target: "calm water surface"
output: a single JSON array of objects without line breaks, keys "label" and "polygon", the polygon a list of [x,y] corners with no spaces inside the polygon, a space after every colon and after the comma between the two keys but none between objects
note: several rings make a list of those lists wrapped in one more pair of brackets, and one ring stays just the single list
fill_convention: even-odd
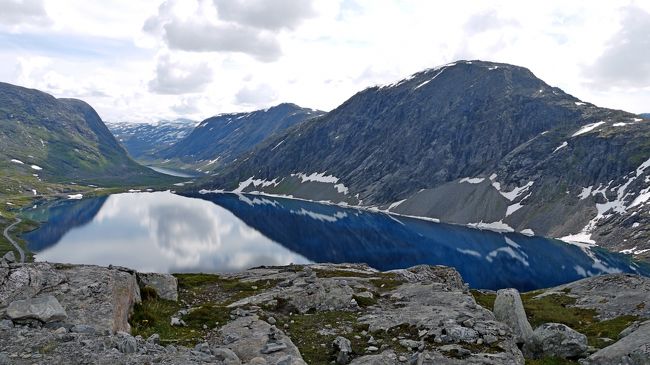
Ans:
[{"label": "calm water surface", "polygon": [[38,229],[23,236],[38,260],[45,261],[125,266],[144,271],[167,272],[214,272],[237,271],[261,265],[285,265],[291,263],[330,262],[364,262],[380,270],[404,268],[419,264],[438,264],[456,267],[471,287],[488,288],[515,287],[523,291],[560,284],[587,276],[613,272],[636,272],[648,275],[648,268],[629,261],[628,257],[598,249],[593,250],[566,244],[560,241],[511,233],[503,234],[344,207],[287,199],[229,193],[182,196],[164,192],[121,194],[75,201],[60,201],[25,211],[26,216],[46,222]]}]

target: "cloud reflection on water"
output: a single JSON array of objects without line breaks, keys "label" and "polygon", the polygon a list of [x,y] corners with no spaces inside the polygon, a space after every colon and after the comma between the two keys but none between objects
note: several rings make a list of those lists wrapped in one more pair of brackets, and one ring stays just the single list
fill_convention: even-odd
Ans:
[{"label": "cloud reflection on water", "polygon": [[260,265],[282,265],[292,263],[305,263],[310,261],[267,238],[254,229],[248,226],[225,209],[207,201],[182,197],[166,192],[156,193],[122,194],[111,195],[89,225],[69,231],[57,245],[38,253],[37,260],[44,261],[122,265],[141,270],[165,272],[190,271],[237,271]]}]

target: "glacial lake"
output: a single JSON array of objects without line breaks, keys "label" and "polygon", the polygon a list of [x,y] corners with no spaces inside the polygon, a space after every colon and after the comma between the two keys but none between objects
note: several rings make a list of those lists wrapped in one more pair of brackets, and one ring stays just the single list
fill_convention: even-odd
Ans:
[{"label": "glacial lake", "polygon": [[77,200],[57,201],[23,211],[25,216],[43,222],[38,229],[23,235],[38,261],[125,266],[141,271],[164,272],[231,272],[264,265],[279,265],[321,262],[362,262],[380,270],[400,269],[420,264],[437,264],[455,267],[471,287],[494,289],[509,287],[528,290],[557,285],[593,275],[617,272],[650,273],[648,266],[632,262],[627,256],[611,253],[599,248],[592,249],[568,244],[557,240],[527,236],[517,233],[500,233],[341,206],[257,195],[222,193],[198,194],[183,196],[165,192],[129,193]]}]

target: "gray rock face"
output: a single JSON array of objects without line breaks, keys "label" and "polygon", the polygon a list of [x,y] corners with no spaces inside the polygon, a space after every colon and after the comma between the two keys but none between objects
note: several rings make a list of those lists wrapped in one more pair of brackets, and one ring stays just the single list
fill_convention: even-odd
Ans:
[{"label": "gray rock face", "polygon": [[44,323],[66,320],[67,315],[64,309],[56,298],[52,294],[23,300],[18,300],[11,303],[8,307],[6,313],[9,318],[16,322],[22,322],[30,320],[37,320]]},{"label": "gray rock face", "polygon": [[222,362],[225,365],[240,365],[241,361],[238,357],[232,350],[225,348],[217,348],[212,350],[212,353],[218,361]]},{"label": "gray rock face", "polygon": [[140,302],[140,293],[135,275],[131,272],[123,269],[84,265],[67,265],[43,263],[30,263],[19,266],[11,267],[6,277],[0,277],[0,310],[14,301],[49,295],[56,297],[68,316],[67,322],[71,325],[82,324],[92,326],[98,331],[108,331],[114,333],[118,331],[128,332],[130,328],[128,317],[135,303]]},{"label": "gray rock face", "polygon": [[336,360],[337,364],[343,365],[350,362],[350,357],[352,353],[351,341],[341,336],[337,336],[332,344],[337,352],[337,358]]},{"label": "gray rock face", "polygon": [[294,362],[304,362],[300,353],[289,337],[288,337],[280,330],[264,321],[260,320],[257,315],[239,317],[225,325],[220,330],[221,336],[224,340],[224,343],[220,345],[233,351],[242,362],[247,362],[257,357],[261,357],[270,364],[275,364],[287,355],[291,356]]},{"label": "gray rock face", "polygon": [[6,252],[2,258],[4,260],[8,263],[12,263],[16,262],[16,260],[15,253],[12,251],[8,251],[7,254]]},{"label": "gray rock face", "polygon": [[157,295],[161,298],[166,300],[177,301],[178,299],[178,287],[177,280],[174,276],[169,274],[147,273],[137,273],[137,278],[141,289],[147,286],[156,290]]},{"label": "gray rock face", "polygon": [[587,348],[587,337],[580,333],[563,324],[553,323],[545,323],[538,327],[524,345],[523,350],[524,355],[528,358],[556,357],[565,358],[577,358],[586,354]]},{"label": "gray rock face", "polygon": [[117,349],[121,352],[127,354],[131,354],[136,352],[138,347],[137,341],[134,337],[127,333],[123,332],[118,332]]},{"label": "gray rock face", "polygon": [[613,344],[598,351],[587,358],[580,360],[580,364],[585,365],[645,365],[650,364],[650,320],[640,325],[638,329]]},{"label": "gray rock face", "polygon": [[594,309],[598,312],[599,319],[605,320],[625,315],[633,315],[645,318],[650,318],[650,278],[636,275],[624,274],[612,274],[587,278],[547,290],[546,293],[550,293],[568,291],[569,296],[576,298],[576,307]]},{"label": "gray rock face", "polygon": [[532,336],[533,332],[532,328],[527,318],[519,292],[515,289],[503,289],[498,290],[494,305],[494,314],[497,320],[508,325],[513,330],[517,343],[523,343]]}]

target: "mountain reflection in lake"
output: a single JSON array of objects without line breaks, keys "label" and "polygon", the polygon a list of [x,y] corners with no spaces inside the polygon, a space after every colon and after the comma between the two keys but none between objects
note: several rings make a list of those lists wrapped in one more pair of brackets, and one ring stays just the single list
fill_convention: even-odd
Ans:
[{"label": "mountain reflection in lake", "polygon": [[[314,262],[364,262],[380,270],[404,268],[419,264],[438,264],[456,267],[471,287],[488,288],[516,287],[522,291],[555,285],[584,277],[610,272],[633,272],[648,273],[647,267],[640,267],[626,257],[599,249],[593,250],[566,244],[560,241],[511,233],[504,234],[356,209],[295,200],[253,195],[231,194],[197,194],[186,197],[165,192],[110,195],[97,211],[91,199],[50,207],[50,216],[41,228],[24,236],[30,248],[37,252],[37,260],[125,266],[144,271],[170,272],[195,271],[212,272],[237,271],[256,266]],[[94,211],[95,216],[84,225],[71,219],[61,219],[67,212],[74,217],[84,217]],[[67,225],[68,232],[47,237],[51,225]],[[86,204],[88,214],[81,214],[74,204]],[[58,241],[54,246],[42,243]]]}]

